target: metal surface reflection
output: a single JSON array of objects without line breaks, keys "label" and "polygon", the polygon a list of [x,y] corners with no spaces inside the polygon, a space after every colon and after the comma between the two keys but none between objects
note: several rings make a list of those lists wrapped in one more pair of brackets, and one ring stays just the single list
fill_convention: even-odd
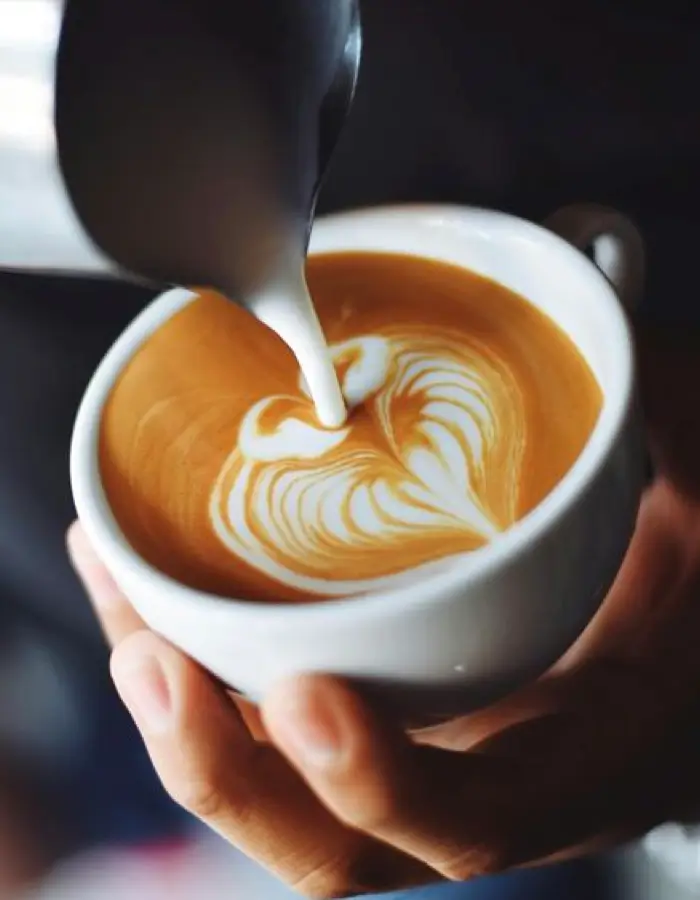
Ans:
[{"label": "metal surface reflection", "polygon": [[248,296],[291,254],[302,261],[318,187],[352,101],[360,56],[359,0],[219,0],[1,0],[0,5],[0,268],[103,274],[136,273],[152,282],[209,285],[233,296]]}]

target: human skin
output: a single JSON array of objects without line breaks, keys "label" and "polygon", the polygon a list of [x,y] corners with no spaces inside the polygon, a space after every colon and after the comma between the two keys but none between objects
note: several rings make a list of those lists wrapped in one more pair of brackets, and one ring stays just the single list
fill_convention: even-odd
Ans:
[{"label": "human skin", "polygon": [[161,780],[174,799],[305,896],[327,898],[395,890],[442,879],[458,880],[566,858],[611,846],[669,820],[700,820],[700,781],[696,773],[700,738],[697,715],[700,704],[700,435],[700,332],[648,329],[638,334],[642,398],[655,473],[643,499],[635,534],[619,576],[595,619],[570,651],[545,676],[491,708],[420,735],[405,735],[377,716],[349,686],[326,676],[301,676],[275,687],[259,712],[232,699],[203,670],[145,627],[95,556],[78,524],[69,533],[70,553],[113,647],[112,670],[117,688],[136,721]]}]

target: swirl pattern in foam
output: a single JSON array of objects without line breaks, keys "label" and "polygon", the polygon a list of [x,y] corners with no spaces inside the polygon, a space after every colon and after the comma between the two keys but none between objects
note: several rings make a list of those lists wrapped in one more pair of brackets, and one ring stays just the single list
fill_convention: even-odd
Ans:
[{"label": "swirl pattern in foam", "polygon": [[297,590],[337,597],[384,587],[442,559],[473,550],[512,524],[517,515],[520,474],[525,440],[524,407],[519,389],[507,365],[486,346],[448,329],[398,327],[350,339],[330,347],[351,413],[347,426],[334,432],[317,424],[302,383],[299,396],[278,395],[262,398],[247,411],[240,426],[237,444],[220,473],[211,498],[210,513],[215,532],[228,549],[248,565]]},{"label": "swirl pattern in foam", "polygon": [[291,352],[275,334],[235,304],[207,291],[180,310],[145,341],[121,371],[104,406],[100,430],[99,463],[105,494],[122,531],[143,559],[183,584],[223,596],[267,602],[304,602],[357,593],[428,573],[483,545],[537,505],[567,472],[585,445],[599,414],[603,396],[588,366],[566,335],[532,305],[502,286],[463,269],[430,260],[380,253],[340,253],[310,258],[307,270],[309,284],[352,415],[337,432],[320,427]]}]

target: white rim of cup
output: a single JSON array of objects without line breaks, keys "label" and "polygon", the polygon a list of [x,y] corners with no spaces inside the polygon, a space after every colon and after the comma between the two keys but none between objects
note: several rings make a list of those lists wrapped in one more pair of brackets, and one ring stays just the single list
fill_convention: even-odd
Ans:
[{"label": "white rim of cup", "polygon": [[[421,591],[405,585],[370,593],[299,603],[277,603],[233,599],[187,587],[142,559],[121,530],[106,499],[99,473],[98,446],[102,409],[117,376],[141,344],[167,320],[197,295],[191,291],[176,287],[157,296],[118,337],[97,368],[85,392],[75,422],[70,455],[70,472],[76,510],[98,553],[115,558],[120,566],[160,590],[166,589],[173,604],[222,610],[257,625],[320,623],[325,619],[362,616],[383,615],[393,608],[432,605],[455,596],[455,591],[488,578],[553,531],[603,466],[630,413],[634,396],[635,362],[631,329],[618,297],[604,275],[574,247],[541,226],[502,212],[456,205],[420,205],[413,204],[359,209],[322,218],[325,227],[339,227],[359,219],[390,223],[397,216],[404,225],[407,217],[427,224],[465,226],[465,216],[487,225],[496,221],[517,225],[526,236],[549,243],[558,253],[568,255],[573,265],[587,267],[589,277],[600,279],[599,303],[605,305],[610,338],[619,348],[620,390],[609,392],[604,388],[605,400],[601,414],[580,456],[558,484],[535,508],[496,539],[437,572],[418,576]],[[383,252],[367,245],[366,252]]]}]

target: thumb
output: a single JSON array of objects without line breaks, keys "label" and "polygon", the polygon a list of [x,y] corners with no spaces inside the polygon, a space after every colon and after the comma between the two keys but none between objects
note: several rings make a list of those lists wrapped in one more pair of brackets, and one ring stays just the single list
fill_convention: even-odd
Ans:
[{"label": "thumb", "polygon": [[[321,801],[345,824],[422,861],[444,877],[461,880],[498,869],[503,863],[491,851],[475,845],[466,823],[475,817],[466,815],[462,799],[467,785],[470,791],[490,787],[489,799],[494,800],[494,789],[503,785],[502,773],[493,773],[493,760],[413,745],[404,734],[377,716],[351,689],[336,679],[315,675],[298,677],[279,686],[269,695],[263,709],[264,722],[273,741],[292,763]],[[475,795],[469,802],[479,803]]]}]

